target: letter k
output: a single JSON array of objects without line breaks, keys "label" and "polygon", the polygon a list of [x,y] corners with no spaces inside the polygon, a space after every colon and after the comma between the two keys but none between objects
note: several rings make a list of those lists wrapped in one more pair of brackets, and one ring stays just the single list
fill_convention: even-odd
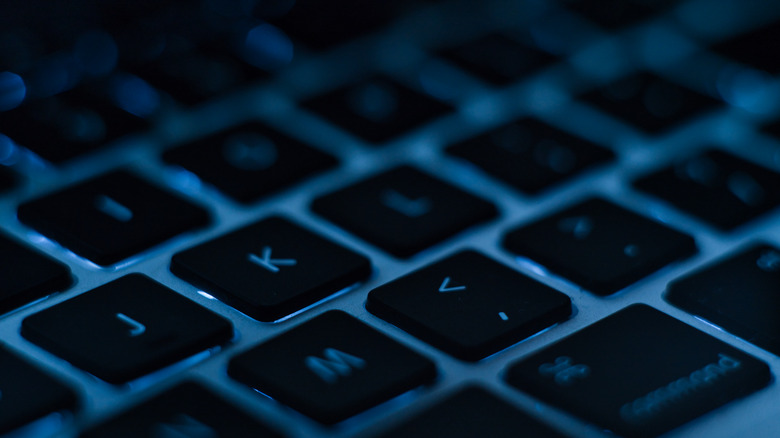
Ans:
[{"label": "letter k", "polygon": [[279,266],[293,266],[297,264],[297,260],[293,259],[271,259],[272,247],[264,246],[262,252],[262,257],[260,257],[255,254],[251,253],[248,254],[248,260],[264,268],[273,273],[276,273],[280,271]]}]

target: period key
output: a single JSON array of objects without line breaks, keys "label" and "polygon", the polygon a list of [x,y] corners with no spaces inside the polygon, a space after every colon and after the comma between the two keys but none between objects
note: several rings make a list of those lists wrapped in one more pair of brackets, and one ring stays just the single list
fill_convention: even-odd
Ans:
[{"label": "period key", "polygon": [[768,384],[771,379],[769,367],[763,362],[727,344],[646,305],[636,304],[609,316],[520,361],[508,370],[505,380],[519,389],[623,436],[644,437],[660,435],[736,399],[746,396]]},{"label": "period key", "polygon": [[367,310],[458,358],[470,361],[479,360],[529,336],[568,318],[571,313],[571,301],[568,296],[532,279],[473,250],[464,250],[440,261],[372,290],[368,295]]}]

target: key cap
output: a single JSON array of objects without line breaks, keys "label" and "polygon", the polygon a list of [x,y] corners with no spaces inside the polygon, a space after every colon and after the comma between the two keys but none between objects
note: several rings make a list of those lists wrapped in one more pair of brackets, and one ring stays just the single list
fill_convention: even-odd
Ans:
[{"label": "key cap", "polygon": [[72,281],[69,267],[51,258],[29,248],[0,233],[0,313],[5,313],[54,292],[61,291],[69,287]]},{"label": "key cap", "polygon": [[[325,50],[380,29],[395,17],[395,13],[398,9],[396,2],[369,3],[359,0],[337,0],[325,4],[317,0],[297,0],[288,10],[284,10],[271,2],[267,4],[260,3],[256,8],[256,14],[269,20],[294,38],[310,48],[318,50]],[[285,12],[280,17],[278,12]]]},{"label": "key cap", "polygon": [[401,166],[316,199],[312,204],[313,211],[375,245],[396,256],[405,258],[446,239],[472,226],[486,221],[497,215],[496,209],[492,204],[451,185],[408,166]]},{"label": "key cap", "polygon": [[557,406],[622,436],[645,437],[660,435],[735,399],[745,396],[765,386],[771,378],[768,366],[756,358],[645,305],[633,305],[594,324],[534,354],[509,368],[505,378],[509,384],[546,402]]},{"label": "key cap", "polygon": [[209,214],[203,209],[173,194],[163,190],[125,171],[114,171],[20,205],[18,215],[20,221],[61,244],[77,254],[103,266],[111,265],[137,253],[152,247],[179,234],[204,226],[209,222]]},{"label": "key cap", "polygon": [[604,296],[618,291],[669,264],[696,253],[695,241],[691,237],[604,200],[593,198],[511,231],[504,238],[503,246],[511,252],[524,256],[573,281],[592,293]]},{"label": "key cap", "polygon": [[564,436],[526,414],[495,395],[479,387],[469,386],[458,391],[399,426],[379,436],[383,438],[424,438],[431,437],[468,438],[480,436],[498,438],[513,438],[519,436],[533,438],[560,438]]},{"label": "key cap", "polygon": [[498,128],[477,137],[470,139],[447,148],[447,153],[465,159],[491,175],[526,193],[535,194],[596,166],[613,160],[614,154],[610,151],[585,140],[566,133],[534,119],[526,119]]},{"label": "key cap", "polygon": [[571,313],[571,302],[567,296],[510,269],[475,251],[466,250],[372,290],[369,294],[366,306],[369,311],[462,360],[477,361],[569,317]]},{"label": "key cap", "polygon": [[381,144],[407,133],[453,110],[452,106],[420,92],[413,90],[390,79],[380,76],[367,79],[326,93],[303,102],[302,107],[317,114],[332,123],[373,144]]},{"label": "key cap", "polygon": [[777,41],[780,41],[780,22],[774,21],[760,28],[752,30],[714,45],[711,49],[726,57],[733,59],[741,63],[754,68],[765,71],[774,76],[780,73],[780,62],[774,54],[777,50]]},{"label": "key cap", "polygon": [[306,307],[328,296],[353,285],[369,276],[371,272],[370,261],[365,257],[279,217],[270,217],[174,255],[171,264],[171,270],[175,275],[200,287],[249,316],[261,321],[274,321]]},{"label": "key cap", "polygon": [[72,390],[42,371],[36,366],[21,358],[4,346],[0,344],[0,367],[3,371],[0,375],[0,433],[5,434],[32,421],[57,411],[74,410],[77,406],[77,399]]},{"label": "key cap", "polygon": [[130,134],[140,132],[148,128],[148,122],[143,118],[119,108],[111,101],[107,83],[86,83],[73,89],[52,97],[33,99],[10,111],[4,112],[0,122],[0,132],[6,135],[16,143],[34,152],[46,160],[58,164],[95,150]]},{"label": "key cap", "polygon": [[633,25],[642,21],[647,20],[667,9],[671,8],[679,0],[562,0],[564,7],[584,16],[607,30],[615,30]]},{"label": "key cap", "polygon": [[239,355],[230,362],[228,372],[231,377],[325,424],[334,424],[391,398],[431,381],[436,375],[435,365],[427,359],[341,311],[329,311],[294,328]]},{"label": "key cap", "polygon": [[776,139],[780,138],[780,120],[774,120],[763,126],[761,130],[762,132],[771,136]]},{"label": "key cap", "polygon": [[4,166],[0,164],[0,194],[8,191],[16,186],[18,177],[13,172]]},{"label": "key cap", "polygon": [[663,199],[676,207],[697,217],[723,230],[731,230],[777,207],[780,203],[780,193],[776,189],[780,184],[780,174],[737,157],[731,154],[715,150],[708,150],[653,173],[634,182],[634,186],[643,191]]},{"label": "key cap", "polygon": [[196,47],[189,41],[169,38],[165,47],[165,51],[153,59],[140,65],[130,65],[129,69],[161,91],[166,93],[185,106],[192,107],[237,89],[242,86],[269,77],[267,72],[249,64],[231,52],[230,48],[216,43],[212,46],[205,44]]},{"label": "key cap", "polygon": [[645,72],[628,76],[581,95],[581,100],[593,105],[599,109],[638,128],[647,134],[659,134],[716,108],[723,103],[713,98],[675,84],[654,74]]},{"label": "key cap", "polygon": [[130,274],[23,319],[21,333],[25,338],[78,367],[108,382],[117,384],[129,381],[198,353],[225,343],[233,337],[232,325],[223,318],[143,275]]},{"label": "key cap", "polygon": [[755,244],[725,258],[710,264],[669,284],[664,298],[677,307],[704,318],[738,336],[776,354],[780,354],[780,324],[775,311],[780,305],[780,299],[776,293],[780,284],[780,250],[766,244]]},{"label": "key cap", "polygon": [[538,49],[529,44],[523,44],[503,34],[492,33],[454,47],[447,48],[438,52],[438,55],[462,69],[496,86],[504,86],[516,81],[552,63],[556,58],[548,53]]},{"label": "key cap", "polygon": [[338,163],[335,158],[308,146],[260,123],[250,123],[167,151],[163,157],[166,162],[181,166],[190,171],[228,195],[241,202],[248,203],[298,182],[312,175],[334,167]]},{"label": "key cap", "polygon": [[81,436],[85,438],[134,438],[139,437],[180,438],[253,437],[264,438],[280,437],[282,436],[195,381],[186,381],[86,431]]}]

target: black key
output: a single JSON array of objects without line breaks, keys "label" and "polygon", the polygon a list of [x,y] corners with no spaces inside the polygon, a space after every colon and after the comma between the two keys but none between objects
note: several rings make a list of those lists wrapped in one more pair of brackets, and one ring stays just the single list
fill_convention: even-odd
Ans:
[{"label": "black key", "polygon": [[371,272],[370,261],[365,257],[279,217],[271,217],[174,255],[171,264],[171,271],[178,276],[206,290],[223,301],[255,319],[263,321],[275,321],[365,279]]},{"label": "black key", "polygon": [[90,373],[110,383],[123,383],[229,341],[233,334],[232,326],[227,320],[140,274],[131,274],[23,319],[21,332],[24,337]]},{"label": "black key", "polygon": [[470,438],[474,437],[513,438],[520,436],[527,438],[561,438],[565,436],[557,432],[484,389],[469,386],[460,390],[446,399],[427,409],[410,420],[386,433],[382,434],[380,438],[426,438],[431,437]]},{"label": "black key", "polygon": [[684,160],[638,180],[634,184],[637,188],[667,201],[676,207],[693,215],[723,230],[731,230],[777,207],[780,203],[780,193],[777,189],[780,185],[780,174],[727,153],[715,150],[710,150]]},{"label": "black key", "polygon": [[173,194],[163,190],[125,171],[115,171],[23,204],[18,208],[18,216],[21,221],[76,253],[100,265],[109,265],[156,245],[178,234],[206,225],[209,221],[209,215],[205,210]]},{"label": "black key", "polygon": [[408,257],[430,246],[440,242],[469,227],[493,218],[497,212],[492,204],[408,166],[401,166],[315,200],[311,206],[314,211],[366,240],[399,257]]},{"label": "black key", "polygon": [[584,16],[598,25],[609,30],[614,30],[632,25],[642,21],[647,20],[673,6],[679,0],[562,0],[566,8]]},{"label": "black key", "polygon": [[763,70],[773,75],[780,73],[780,59],[775,55],[780,49],[780,22],[774,21],[763,27],[745,33],[715,45],[711,49],[724,56],[757,69]]},{"label": "black key", "polygon": [[142,437],[157,438],[179,438],[254,437],[263,438],[282,437],[280,435],[200,384],[192,381],[186,381],[145,402],[83,433],[81,438],[138,438]]},{"label": "black key", "polygon": [[580,98],[616,118],[621,119],[649,134],[659,134],[717,107],[722,103],[713,98],[683,87],[650,73],[638,73],[623,78],[584,94]]},{"label": "black key", "polygon": [[51,258],[29,248],[0,233],[0,280],[0,313],[4,313],[52,293],[66,289],[72,282],[69,267]]},{"label": "black key", "polygon": [[483,358],[569,317],[571,313],[571,302],[567,296],[494,261],[476,251],[466,250],[380,287],[369,292],[366,306],[369,311],[455,356],[466,360],[475,361]]},{"label": "black key", "polygon": [[767,124],[768,125],[763,126],[761,130],[765,133],[768,134],[776,139],[780,138],[780,120],[774,120]]},{"label": "black key", "polygon": [[512,231],[505,236],[504,245],[509,251],[531,259],[578,284],[589,291],[598,295],[608,295],[618,291],[671,263],[696,253],[695,242],[691,237],[604,200],[590,199]]},{"label": "black key", "polygon": [[187,106],[194,106],[237,89],[241,86],[268,77],[268,72],[249,64],[233,53],[226,47],[215,44],[214,46],[204,45],[196,48],[191,42],[169,39],[163,53],[142,65],[130,66],[129,69],[158,89],[170,95],[179,102]]},{"label": "black key", "polygon": [[552,63],[556,58],[552,55],[536,48],[529,44],[524,44],[502,34],[495,33],[486,35],[458,46],[442,50],[437,54],[450,62],[472,74],[498,86],[506,85],[524,77]]},{"label": "black key", "polygon": [[4,434],[25,424],[54,412],[66,410],[73,410],[77,404],[76,396],[72,390],[6,348],[0,344],[0,367],[3,371],[0,376],[0,433]]},{"label": "black key", "polygon": [[[375,31],[379,30],[390,21],[398,7],[397,2],[374,2],[370,3],[360,0],[337,0],[326,3],[316,0],[297,0],[287,11],[279,7],[279,2],[261,2],[256,8],[256,15],[269,20],[278,26],[296,40],[311,48],[322,50],[330,48]],[[285,13],[277,18],[280,13]]]},{"label": "black key", "polygon": [[16,186],[18,178],[15,173],[10,170],[6,167],[0,164],[0,194],[9,190]]},{"label": "black key", "polygon": [[780,298],[777,293],[780,288],[780,249],[764,244],[752,246],[715,263],[711,264],[669,284],[665,297],[667,301],[689,312],[702,317],[742,338],[774,353],[780,356],[780,322],[777,317],[776,309],[780,308]]},{"label": "black key", "polygon": [[602,320],[548,347],[511,367],[506,375],[506,381],[519,389],[623,436],[646,437],[662,434],[735,399],[745,396],[765,386],[772,377],[766,364],[712,337],[645,305],[634,305]]},{"label": "black key", "polygon": [[333,424],[432,380],[437,372],[432,362],[345,313],[338,311],[330,311],[304,323],[236,357],[230,362],[228,373],[234,378],[325,424]]},{"label": "black key", "polygon": [[166,152],[163,158],[168,162],[185,168],[240,202],[252,202],[264,196],[293,184],[307,177],[337,165],[337,160],[331,156],[310,147],[279,132],[259,123],[251,123],[191,143]]},{"label": "black key", "polygon": [[452,111],[453,107],[430,96],[411,89],[388,78],[374,77],[315,97],[302,103],[304,108],[313,112],[370,143],[384,143],[415,129],[434,119]]},{"label": "black key", "polygon": [[148,128],[148,122],[143,118],[122,109],[112,102],[106,84],[97,84],[87,83],[76,88],[52,97],[30,100],[19,107],[3,113],[0,119],[0,132],[6,135],[16,143],[34,152],[46,160],[55,163],[60,163],[95,150],[129,134],[140,132]]},{"label": "black key", "polygon": [[526,193],[534,194],[574,176],[579,173],[613,159],[614,153],[585,140],[571,135],[533,119],[527,119],[497,128],[487,133],[452,146],[446,150],[449,154],[465,159],[492,175]]}]

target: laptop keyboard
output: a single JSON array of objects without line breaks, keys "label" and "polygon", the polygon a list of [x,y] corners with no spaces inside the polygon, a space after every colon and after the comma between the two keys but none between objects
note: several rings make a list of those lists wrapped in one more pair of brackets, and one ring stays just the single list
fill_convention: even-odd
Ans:
[{"label": "laptop keyboard", "polygon": [[102,2],[80,0],[64,5],[12,0],[0,15],[0,362],[0,434],[12,437],[270,437],[521,436],[770,436],[779,430],[776,292],[780,262],[780,147],[776,43],[780,8],[768,2],[721,0],[650,1],[530,0],[379,2],[358,1]]}]

